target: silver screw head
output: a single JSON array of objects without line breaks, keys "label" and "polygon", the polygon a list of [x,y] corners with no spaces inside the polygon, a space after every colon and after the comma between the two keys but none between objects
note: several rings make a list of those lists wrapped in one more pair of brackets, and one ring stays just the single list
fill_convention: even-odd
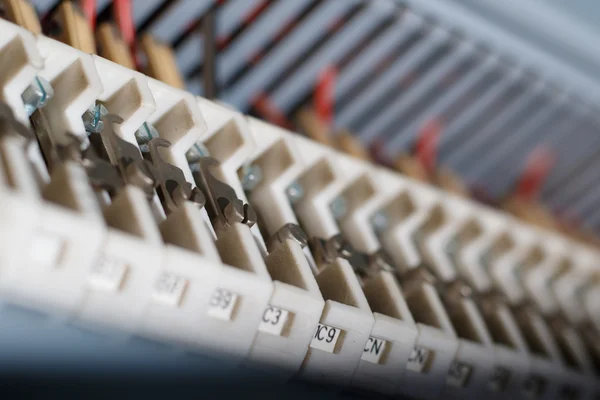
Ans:
[{"label": "silver screw head", "polygon": [[384,211],[380,210],[373,214],[370,219],[370,222],[374,230],[378,233],[383,232],[388,229],[389,225],[389,219],[387,215]]},{"label": "silver screw head", "polygon": [[48,81],[43,78],[37,76],[34,80],[25,90],[21,96],[28,116],[30,116],[38,109],[43,108],[54,95],[54,91],[52,85]]},{"label": "silver screw head", "polygon": [[135,132],[135,137],[138,144],[142,152],[149,152],[148,143],[154,138],[159,137],[158,131],[156,129],[151,123],[144,122],[142,126]]},{"label": "silver screw head", "polygon": [[288,198],[288,199],[292,205],[296,204],[300,201],[301,201],[305,194],[303,186],[298,182],[294,182],[288,186],[286,190],[286,194]]},{"label": "silver screw head", "polygon": [[252,165],[247,165],[243,166],[241,172],[240,177],[243,188],[246,191],[252,191],[261,182],[263,178],[263,174],[261,166],[250,164]]},{"label": "silver screw head", "polygon": [[86,131],[89,133],[99,133],[104,129],[104,123],[101,119],[108,114],[108,111],[104,105],[98,103],[91,107],[84,113],[82,117]]},{"label": "silver screw head", "polygon": [[208,149],[204,144],[200,142],[196,142],[186,153],[186,158],[189,164],[198,162],[202,157],[207,157],[211,155]]},{"label": "silver screw head", "polygon": [[346,199],[342,196],[337,196],[330,204],[330,209],[335,219],[338,220],[345,216],[347,212],[347,203]]}]

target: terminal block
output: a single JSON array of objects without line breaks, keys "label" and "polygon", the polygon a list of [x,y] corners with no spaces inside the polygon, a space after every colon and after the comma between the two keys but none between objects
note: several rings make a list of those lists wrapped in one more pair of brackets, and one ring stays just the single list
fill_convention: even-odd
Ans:
[{"label": "terminal block", "polygon": [[[225,104],[199,97],[106,59],[0,19],[0,297],[2,301],[60,317],[65,323],[101,332],[126,346],[140,337],[229,361],[232,368],[241,366],[259,369],[276,380],[305,379],[347,390],[421,399],[463,398],[590,399],[600,396],[599,372],[600,348],[600,271],[598,250],[556,233],[551,233],[456,194],[338,151],[293,132],[246,115]],[[113,38],[105,31],[106,47]]]}]

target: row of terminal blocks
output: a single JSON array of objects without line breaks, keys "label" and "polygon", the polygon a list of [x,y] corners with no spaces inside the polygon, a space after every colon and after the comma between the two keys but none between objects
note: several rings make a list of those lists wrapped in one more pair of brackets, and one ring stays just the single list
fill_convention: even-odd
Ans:
[{"label": "row of terminal blocks", "polygon": [[467,398],[597,399],[600,394],[597,372],[600,323],[599,251],[525,224],[512,217],[343,154],[288,131],[241,114],[227,106],[199,98],[111,62],[0,20],[0,297],[4,301],[46,312],[75,324],[107,332],[114,330],[171,343],[192,352],[224,354],[236,364],[265,367],[282,380],[298,377],[343,387],[422,399]]}]

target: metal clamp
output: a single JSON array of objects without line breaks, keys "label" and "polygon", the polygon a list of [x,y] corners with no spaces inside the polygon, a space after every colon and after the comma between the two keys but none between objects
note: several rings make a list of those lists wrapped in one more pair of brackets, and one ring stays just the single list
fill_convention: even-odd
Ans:
[{"label": "metal clamp", "polygon": [[254,209],[248,203],[244,204],[237,196],[234,189],[225,183],[216,178],[212,173],[212,169],[220,165],[218,161],[210,157],[201,157],[197,162],[197,168],[193,168],[193,172],[196,183],[203,192],[206,199],[207,212],[211,220],[216,228],[226,229],[234,223],[240,223],[245,224],[251,227],[257,222],[257,215]]},{"label": "metal clamp", "polygon": [[149,152],[149,156],[153,169],[152,171],[159,188],[159,196],[163,202],[168,211],[173,211],[185,201],[189,200],[202,206],[205,204],[205,198],[202,192],[197,188],[192,189],[192,185],[186,181],[182,170],[175,166],[164,161],[159,151],[159,147],[169,148],[171,144],[168,140],[161,138],[154,138],[148,142]]},{"label": "metal clamp", "polygon": [[113,124],[119,124],[123,122],[122,118],[114,114],[107,114],[102,119],[104,125],[100,134],[109,159],[112,163],[116,165],[124,179],[127,183],[142,188],[150,200],[154,195],[154,190],[157,184],[156,180],[149,162],[143,159],[139,149],[134,145],[122,139],[115,133]]}]

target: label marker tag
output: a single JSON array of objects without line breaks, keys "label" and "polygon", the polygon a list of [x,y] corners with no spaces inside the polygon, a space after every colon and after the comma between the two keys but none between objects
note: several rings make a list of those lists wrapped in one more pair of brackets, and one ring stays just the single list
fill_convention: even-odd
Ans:
[{"label": "label marker tag", "polygon": [[259,331],[277,336],[281,336],[285,327],[290,313],[286,310],[276,307],[269,305],[263,313],[259,327]]},{"label": "label marker tag", "polygon": [[331,353],[334,353],[335,347],[339,338],[341,333],[340,329],[329,326],[322,324],[318,324],[316,331],[311,342],[310,347]]}]

